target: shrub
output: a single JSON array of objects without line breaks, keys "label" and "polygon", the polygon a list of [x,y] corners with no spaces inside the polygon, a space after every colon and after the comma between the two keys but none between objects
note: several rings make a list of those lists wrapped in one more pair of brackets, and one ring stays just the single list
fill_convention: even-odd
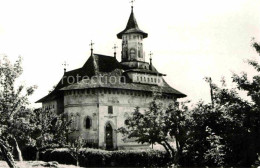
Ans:
[{"label": "shrub", "polygon": [[[124,150],[112,151],[108,151],[97,149],[84,148],[80,152],[79,162],[80,166],[87,167],[108,167],[112,166],[121,167],[159,167],[166,166],[170,163],[170,159],[166,153],[161,151],[151,150]],[[52,149],[47,150],[40,155],[40,159],[44,161],[56,161],[62,164],[76,164],[76,162],[70,154],[68,149],[64,148],[50,150]]]},{"label": "shrub", "polygon": [[61,164],[74,164],[74,165],[76,164],[76,160],[73,158],[68,149],[64,148],[60,148],[58,149],[48,149],[40,153],[40,157],[39,155],[40,160],[47,161],[47,162],[52,161],[56,161],[60,163]]}]

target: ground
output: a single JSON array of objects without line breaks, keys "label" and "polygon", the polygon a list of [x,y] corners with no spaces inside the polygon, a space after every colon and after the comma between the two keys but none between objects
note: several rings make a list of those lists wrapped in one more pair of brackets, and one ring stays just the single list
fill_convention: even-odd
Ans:
[{"label": "ground", "polygon": [[[57,168],[77,168],[76,166],[72,165],[65,165],[59,164],[56,162],[51,162],[35,161],[24,161],[22,162],[16,162],[16,165],[20,168],[44,168],[48,167]],[[0,161],[0,168],[9,168],[6,162],[4,161]]]}]

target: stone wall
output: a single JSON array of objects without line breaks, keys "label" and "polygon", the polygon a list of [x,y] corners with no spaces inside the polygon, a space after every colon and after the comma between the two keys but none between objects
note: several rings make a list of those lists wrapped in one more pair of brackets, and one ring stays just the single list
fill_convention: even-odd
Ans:
[{"label": "stone wall", "polygon": [[[125,121],[131,114],[137,106],[140,107],[140,111],[144,111],[149,107],[149,103],[152,101],[153,97],[151,93],[140,92],[127,90],[121,90],[101,89],[95,90],[86,90],[70,91],[66,91],[64,97],[64,110],[70,117],[74,119],[72,126],[75,131],[71,136],[71,138],[75,138],[80,135],[85,139],[89,141],[93,141],[98,144],[99,148],[105,148],[105,128],[106,124],[110,123],[113,129],[113,144],[114,148],[129,148],[139,146],[134,140],[123,140],[122,134],[116,132],[115,130],[121,127],[125,126]],[[90,129],[86,129],[86,125],[85,121],[88,116],[91,120],[91,125]],[[167,98],[162,101],[167,104],[172,100]],[[110,105],[112,109],[112,114],[107,113]]]}]

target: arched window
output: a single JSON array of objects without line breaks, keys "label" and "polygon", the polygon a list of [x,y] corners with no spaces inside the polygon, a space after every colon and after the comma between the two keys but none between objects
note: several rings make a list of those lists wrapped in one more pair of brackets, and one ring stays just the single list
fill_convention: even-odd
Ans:
[{"label": "arched window", "polygon": [[136,50],[132,48],[131,50],[130,48],[130,55],[131,59],[135,58],[136,54]]},{"label": "arched window", "polygon": [[86,129],[90,129],[92,124],[91,118],[89,117],[88,116],[85,120],[85,127]]}]

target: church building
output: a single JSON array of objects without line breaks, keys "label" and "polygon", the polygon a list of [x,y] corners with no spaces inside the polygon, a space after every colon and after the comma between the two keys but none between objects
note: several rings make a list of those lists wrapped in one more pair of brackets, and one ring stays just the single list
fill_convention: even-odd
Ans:
[{"label": "church building", "polygon": [[150,103],[153,99],[155,92],[160,92],[162,100],[166,107],[171,101],[187,96],[168,85],[164,79],[165,74],[158,72],[152,63],[152,58],[150,57],[149,62],[145,62],[145,55],[143,49],[144,39],[148,37],[148,34],[141,30],[138,26],[133,10],[132,5],[131,13],[125,29],[116,35],[122,42],[121,61],[119,62],[116,57],[116,52],[111,56],[103,55],[94,53],[91,46],[91,53],[89,57],[82,67],[71,71],[64,71],[64,75],[56,86],[54,90],[37,102],[42,104],[42,108],[55,111],[57,114],[66,113],[72,121],[72,126],[73,132],[70,136],[72,139],[82,135],[85,141],[103,149],[127,149],[137,147],[139,148],[143,146],[137,143],[132,139],[128,139],[116,131],[119,127],[124,127],[127,120],[136,107],[140,107],[140,112],[148,109]]}]

